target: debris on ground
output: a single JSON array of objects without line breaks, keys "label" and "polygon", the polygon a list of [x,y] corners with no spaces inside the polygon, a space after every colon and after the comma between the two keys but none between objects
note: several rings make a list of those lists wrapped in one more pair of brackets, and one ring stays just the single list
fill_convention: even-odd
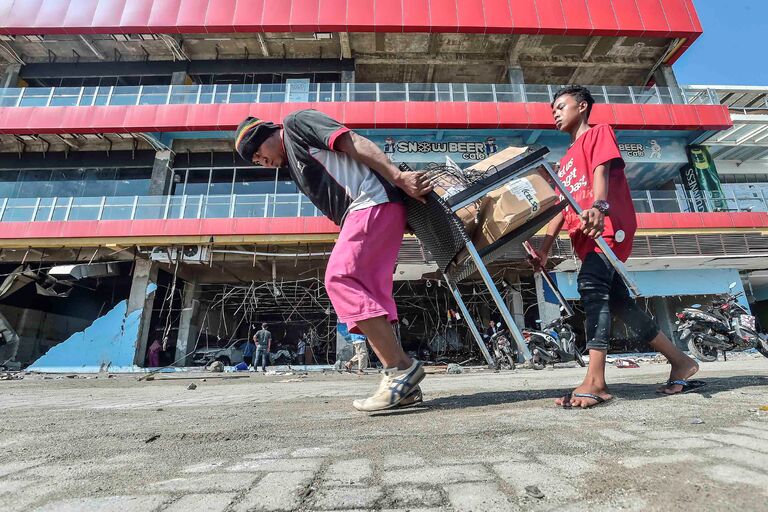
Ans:
[{"label": "debris on ground", "polygon": [[697,418],[693,418],[690,420],[690,424],[694,424],[695,425],[699,424],[703,424],[706,422],[700,418],[696,417]]},{"label": "debris on ground", "polygon": [[463,373],[463,367],[460,365],[455,363],[451,363],[447,365],[446,373],[449,374],[459,374]]},{"label": "debris on ground", "polygon": [[762,405],[764,406],[760,406],[759,409],[761,411],[768,412],[768,405]]},{"label": "debris on ground", "polygon": [[224,370],[224,364],[220,361],[213,361],[207,368],[208,371],[213,372],[223,372]]},{"label": "debris on ground", "polygon": [[624,358],[614,360],[614,366],[617,368],[640,368],[639,364],[634,359]]},{"label": "debris on ground", "polygon": [[155,434],[145,440],[144,442],[147,444],[151,443],[160,438],[160,434]]},{"label": "debris on ground", "polygon": [[531,486],[526,486],[525,489],[526,493],[530,496],[537,499],[541,499],[545,497],[544,493],[540,490],[538,486],[534,485],[529,485]]},{"label": "debris on ground", "polygon": [[190,383],[187,387],[188,390],[195,390],[197,387],[197,385],[193,383]]},{"label": "debris on ground", "polygon": [[23,374],[14,372],[5,372],[1,374],[0,375],[0,380],[19,380],[23,379]]}]

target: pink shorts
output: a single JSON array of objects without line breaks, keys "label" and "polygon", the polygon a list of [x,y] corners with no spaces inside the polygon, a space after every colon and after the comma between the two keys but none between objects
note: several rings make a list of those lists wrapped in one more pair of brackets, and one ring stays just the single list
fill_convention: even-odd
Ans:
[{"label": "pink shorts", "polygon": [[348,213],[328,262],[325,278],[326,289],[339,320],[347,325],[350,332],[360,333],[356,322],[386,315],[388,321],[397,322],[397,310],[393,295],[393,275],[406,224],[406,209],[403,204],[390,202]]}]

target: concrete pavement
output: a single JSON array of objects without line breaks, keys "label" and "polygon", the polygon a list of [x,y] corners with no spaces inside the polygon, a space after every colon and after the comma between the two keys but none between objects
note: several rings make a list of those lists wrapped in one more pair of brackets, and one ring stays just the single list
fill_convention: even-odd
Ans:
[{"label": "concrete pavement", "polygon": [[[426,402],[420,407],[388,414],[368,415],[354,411],[349,402],[374,388],[379,376],[326,374],[266,376],[259,374],[240,379],[204,378],[171,380],[179,375],[162,376],[151,382],[137,382],[134,376],[75,378],[30,376],[20,381],[0,381],[0,502],[6,511],[108,511],[389,510],[677,510],[764,510],[768,499],[768,413],[758,409],[768,403],[768,359],[744,357],[703,365],[699,377],[709,383],[704,392],[672,397],[656,396],[653,386],[666,380],[667,365],[645,363],[638,369],[609,369],[609,381],[617,398],[611,405],[588,411],[558,409],[551,400],[578,384],[585,370],[578,368],[494,373],[483,371],[452,375],[429,375],[423,385]],[[528,486],[536,486],[544,497],[535,498]]]}]

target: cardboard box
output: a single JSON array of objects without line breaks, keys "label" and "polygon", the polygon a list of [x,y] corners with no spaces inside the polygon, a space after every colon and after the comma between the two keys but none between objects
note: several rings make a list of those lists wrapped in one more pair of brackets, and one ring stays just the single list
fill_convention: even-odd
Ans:
[{"label": "cardboard box", "polygon": [[559,199],[557,194],[543,177],[537,173],[532,173],[524,177],[513,180],[488,194],[484,199],[478,220],[478,225],[474,232],[473,241],[478,250],[490,245],[557,203]]}]

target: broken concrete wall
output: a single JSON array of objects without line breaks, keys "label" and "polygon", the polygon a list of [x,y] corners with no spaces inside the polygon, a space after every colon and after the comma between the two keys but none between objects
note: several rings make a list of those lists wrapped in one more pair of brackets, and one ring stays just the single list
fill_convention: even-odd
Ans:
[{"label": "broken concrete wall", "polygon": [[[137,349],[143,309],[138,309],[128,313],[128,300],[123,300],[107,313],[97,319],[85,329],[72,335],[66,340],[53,347],[26,369],[30,371],[57,372],[96,372],[103,368],[108,368],[112,371],[134,371],[138,369],[133,363]],[[147,297],[156,291],[156,285],[152,283],[146,287]]]}]

